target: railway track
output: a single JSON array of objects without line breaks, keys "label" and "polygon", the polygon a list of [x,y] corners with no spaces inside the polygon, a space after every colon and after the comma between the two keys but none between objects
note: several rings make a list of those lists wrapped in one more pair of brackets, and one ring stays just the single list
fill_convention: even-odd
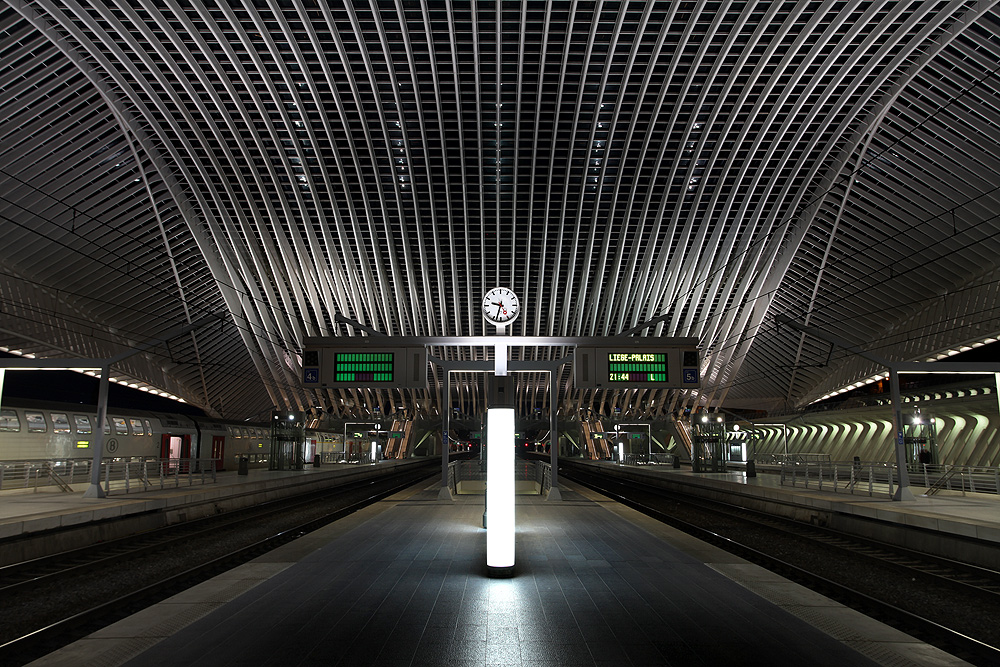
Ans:
[{"label": "railway track", "polygon": [[[159,531],[4,568],[0,575],[0,593],[5,601],[2,614],[5,633],[0,639],[0,665],[21,665],[64,646],[111,623],[391,495],[437,474],[436,465],[337,487],[304,501],[272,503],[263,511],[247,511]],[[168,573],[157,566],[167,560],[173,561]],[[293,522],[288,517],[294,513],[301,518]]]},{"label": "railway track", "polygon": [[[283,514],[312,506],[330,498],[330,489],[264,503],[244,509],[167,526],[141,534],[99,543],[85,547],[0,567],[0,595],[7,596],[34,586],[76,576],[90,568],[110,563],[120,564],[129,559],[159,552],[172,547],[180,547],[189,541],[216,534],[251,521],[265,521]],[[341,484],[334,490],[339,496],[371,488],[373,481],[365,479]],[[396,479],[391,474],[382,479]],[[405,476],[407,472],[395,474]]]},{"label": "railway track", "polygon": [[714,501],[675,494],[630,480],[627,485],[597,474],[574,468],[559,472],[563,476],[695,536],[763,566],[972,663],[982,665],[1000,665],[1000,633],[994,620],[1000,617],[1000,572],[952,561]]}]

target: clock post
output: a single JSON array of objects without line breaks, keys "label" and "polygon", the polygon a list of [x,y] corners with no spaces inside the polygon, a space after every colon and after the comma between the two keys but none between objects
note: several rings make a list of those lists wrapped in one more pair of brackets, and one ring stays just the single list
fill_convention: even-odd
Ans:
[{"label": "clock post", "polygon": [[[510,288],[502,287],[494,287],[486,292],[483,299],[481,308],[484,319],[495,326],[497,336],[502,337],[506,331],[506,327],[516,319],[520,312],[520,303],[518,297]],[[507,344],[499,339],[495,346],[495,375],[502,377],[507,375]]]},{"label": "clock post", "polygon": [[520,303],[515,293],[507,287],[496,287],[486,293],[482,302],[482,313],[485,320],[495,326],[497,337],[495,346],[494,378],[490,384],[489,401],[487,408],[487,459],[486,510],[489,520],[484,514],[484,524],[487,529],[487,567],[491,575],[496,577],[511,576],[514,564],[515,509],[514,485],[514,410],[507,364],[508,347],[504,336],[507,326],[517,318],[520,310]]}]

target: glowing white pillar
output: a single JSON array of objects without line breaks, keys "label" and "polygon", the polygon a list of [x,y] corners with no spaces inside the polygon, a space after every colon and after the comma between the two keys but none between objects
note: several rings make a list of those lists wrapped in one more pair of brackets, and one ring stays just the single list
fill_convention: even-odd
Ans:
[{"label": "glowing white pillar", "polygon": [[498,407],[487,409],[487,480],[486,497],[487,519],[487,565],[490,569],[503,571],[513,567],[515,556],[515,537],[514,438],[515,420],[513,408]]}]

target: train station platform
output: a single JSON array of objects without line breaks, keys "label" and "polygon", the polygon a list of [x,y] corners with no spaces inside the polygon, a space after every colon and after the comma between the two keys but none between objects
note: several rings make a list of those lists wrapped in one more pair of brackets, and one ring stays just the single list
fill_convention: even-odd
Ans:
[{"label": "train station platform", "polygon": [[440,501],[436,481],[388,498],[33,662],[32,667],[99,666],[318,665],[366,666],[472,665],[566,666],[693,665],[960,665],[966,663],[771,573],[571,483],[563,484],[561,503],[525,495],[517,498],[516,564],[513,578],[491,579],[486,574],[482,495]]},{"label": "train station platform", "polygon": [[610,462],[590,462],[563,460],[563,467],[582,466],[616,478],[645,482],[672,491],[705,497],[840,530],[845,532],[976,564],[994,569],[1000,557],[1000,495],[980,493],[966,493],[944,490],[926,497],[923,487],[911,486],[914,500],[894,501],[887,497],[878,497],[833,490],[828,483],[824,489],[812,487],[782,485],[780,475],[761,471],[754,477],[748,477],[745,471],[718,473],[694,473],[688,468],[676,469],[668,465],[625,466]]},{"label": "train station platform", "polygon": [[183,521],[230,511],[281,498],[310,492],[428,462],[437,463],[440,459],[434,457],[430,459],[408,459],[381,461],[377,465],[331,464],[291,471],[271,471],[261,468],[251,468],[245,476],[233,471],[219,472],[214,482],[202,483],[198,473],[173,486],[174,479],[168,486],[129,493],[116,493],[105,498],[85,498],[84,494],[90,484],[74,484],[70,493],[55,486],[0,491],[0,566],[90,544],[98,539],[107,540]]}]

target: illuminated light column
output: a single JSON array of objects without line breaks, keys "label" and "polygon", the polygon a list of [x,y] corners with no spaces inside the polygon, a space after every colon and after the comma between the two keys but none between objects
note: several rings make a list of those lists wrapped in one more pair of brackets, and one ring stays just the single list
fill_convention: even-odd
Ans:
[{"label": "illuminated light column", "polygon": [[515,496],[514,473],[515,424],[514,409],[507,407],[492,407],[487,410],[487,483],[486,496],[487,518],[487,566],[492,576],[508,576],[512,573],[515,557]]}]

